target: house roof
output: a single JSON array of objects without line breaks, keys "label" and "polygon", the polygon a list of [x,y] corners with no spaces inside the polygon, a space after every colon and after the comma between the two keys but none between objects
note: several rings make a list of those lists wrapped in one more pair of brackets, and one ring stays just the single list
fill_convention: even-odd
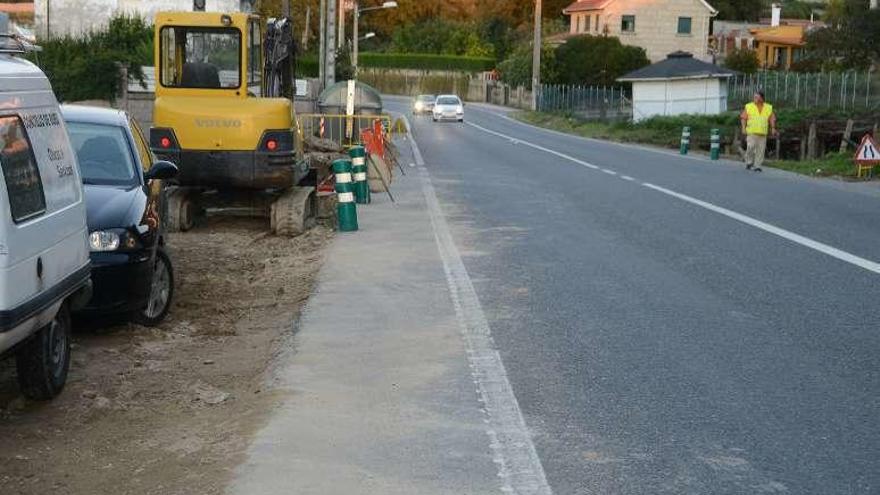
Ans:
[{"label": "house roof", "polygon": [[[568,15],[573,13],[580,12],[604,9],[608,4],[615,0],[577,0],[564,9],[562,13]],[[707,8],[713,16],[717,14],[717,10],[713,7],[705,0],[699,0],[701,4]]]},{"label": "house roof", "polygon": [[604,9],[603,8],[614,0],[578,0],[571,4],[563,10],[563,14],[569,14],[579,12]]},{"label": "house roof", "polygon": [[618,81],[626,82],[652,80],[696,79],[717,78],[724,78],[731,77],[735,72],[718,66],[695,59],[691,53],[678,51],[668,55],[667,59],[631,72],[618,79]]},{"label": "house roof", "polygon": [[34,14],[34,3],[20,3],[0,2],[0,12],[11,14]]},{"label": "house roof", "polygon": [[785,25],[773,27],[759,28],[750,30],[755,40],[779,44],[798,46],[805,44],[805,27],[802,25],[795,25],[793,26]]}]

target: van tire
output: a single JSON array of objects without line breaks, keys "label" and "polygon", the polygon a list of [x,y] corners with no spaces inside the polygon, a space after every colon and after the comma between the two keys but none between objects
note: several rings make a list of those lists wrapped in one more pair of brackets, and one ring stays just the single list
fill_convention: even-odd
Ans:
[{"label": "van tire", "polygon": [[60,393],[66,383],[70,362],[71,319],[66,302],[61,307],[50,324],[45,326],[30,339],[21,345],[16,354],[16,363],[18,380],[23,395],[34,400],[50,400]]}]

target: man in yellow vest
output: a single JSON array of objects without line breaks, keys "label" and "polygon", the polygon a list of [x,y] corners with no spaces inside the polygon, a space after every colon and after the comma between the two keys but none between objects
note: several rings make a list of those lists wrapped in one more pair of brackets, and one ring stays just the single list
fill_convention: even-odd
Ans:
[{"label": "man in yellow vest", "polygon": [[777,120],[772,105],[766,103],[763,92],[757,91],[754,96],[753,101],[747,104],[740,116],[743,134],[746,135],[747,145],[745,156],[746,169],[760,172],[765,157],[767,140],[768,135],[778,135],[776,124]]}]

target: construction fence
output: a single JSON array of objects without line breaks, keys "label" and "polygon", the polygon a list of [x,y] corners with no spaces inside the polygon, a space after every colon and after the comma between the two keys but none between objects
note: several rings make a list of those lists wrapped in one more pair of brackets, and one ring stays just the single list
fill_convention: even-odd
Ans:
[{"label": "construction fence", "polygon": [[764,91],[767,100],[773,104],[795,109],[820,108],[831,108],[844,111],[855,111],[880,109],[880,73],[867,71],[857,71],[826,73],[804,73],[777,71],[768,71],[752,74],[737,74],[728,79],[728,108],[736,108],[751,100],[756,91]]}]

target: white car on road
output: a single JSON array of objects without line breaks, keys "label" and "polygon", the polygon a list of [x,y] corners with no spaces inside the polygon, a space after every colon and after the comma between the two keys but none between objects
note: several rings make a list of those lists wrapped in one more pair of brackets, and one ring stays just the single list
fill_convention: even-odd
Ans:
[{"label": "white car on road", "polygon": [[454,95],[439,95],[435,102],[433,110],[433,121],[450,120],[461,122],[464,120],[464,104],[458,96]]}]

